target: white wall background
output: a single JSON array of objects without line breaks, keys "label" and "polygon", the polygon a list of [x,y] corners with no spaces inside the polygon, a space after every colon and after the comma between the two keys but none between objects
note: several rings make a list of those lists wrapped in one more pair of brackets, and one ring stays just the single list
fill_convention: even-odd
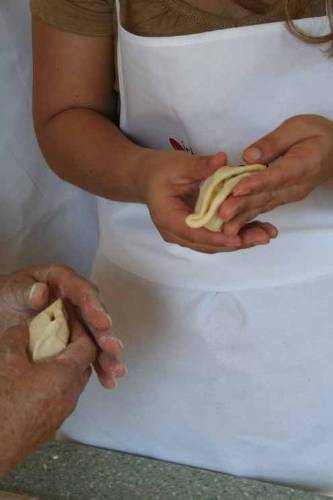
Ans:
[{"label": "white wall background", "polygon": [[23,266],[49,261],[62,261],[88,275],[95,251],[98,234],[96,208],[94,198],[59,180],[47,167],[38,148],[32,124],[31,107],[31,83],[32,79],[30,14],[28,0],[1,0],[0,5],[0,273],[5,273]]}]

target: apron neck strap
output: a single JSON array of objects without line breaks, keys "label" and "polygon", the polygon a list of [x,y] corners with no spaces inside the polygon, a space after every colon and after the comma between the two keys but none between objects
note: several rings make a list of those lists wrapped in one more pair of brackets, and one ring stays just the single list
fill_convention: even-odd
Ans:
[{"label": "apron neck strap", "polygon": [[117,15],[118,24],[121,25],[121,13],[120,0],[115,0],[116,15]]}]

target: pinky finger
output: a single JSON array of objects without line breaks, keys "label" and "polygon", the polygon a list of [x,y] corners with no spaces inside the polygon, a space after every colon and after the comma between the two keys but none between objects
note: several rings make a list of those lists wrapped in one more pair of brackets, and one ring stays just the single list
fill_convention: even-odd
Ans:
[{"label": "pinky finger", "polygon": [[247,225],[242,228],[240,232],[240,236],[242,237],[243,245],[248,246],[246,247],[251,247],[259,245],[265,245],[269,243],[271,238],[261,223],[255,221],[254,223]]},{"label": "pinky finger", "polygon": [[93,365],[97,376],[102,386],[106,388],[107,389],[111,389],[115,388],[116,384],[116,381],[114,376],[109,374],[105,372],[98,362],[99,361],[95,361]]},{"label": "pinky finger", "polygon": [[270,238],[274,239],[278,236],[279,232],[278,230],[273,224],[265,222],[257,221],[260,226],[261,227],[263,228],[270,237]]}]

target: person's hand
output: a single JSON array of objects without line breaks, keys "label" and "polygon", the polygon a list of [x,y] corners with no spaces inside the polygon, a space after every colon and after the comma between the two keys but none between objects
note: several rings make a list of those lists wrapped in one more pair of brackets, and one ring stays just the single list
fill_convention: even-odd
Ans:
[{"label": "person's hand", "polygon": [[87,327],[94,338],[99,348],[98,357],[94,366],[100,381],[105,387],[110,388],[114,387],[116,378],[125,375],[126,369],[119,358],[123,348],[122,342],[112,335],[112,320],[105,310],[98,297],[98,290],[94,285],[79,275],[70,268],[60,265],[42,265],[23,270],[0,278],[0,332],[22,320],[28,320],[57,298],[60,297],[72,304],[77,315]]},{"label": "person's hand", "polygon": [[244,153],[244,158],[247,163],[260,163],[269,164],[269,168],[264,172],[245,178],[235,187],[233,196],[226,200],[220,210],[220,214],[227,222],[224,226],[224,233],[229,236],[237,235],[243,226],[255,218],[259,214],[270,211],[274,208],[281,205],[302,200],[319,185],[333,178],[333,122],[325,118],[314,115],[301,115],[287,120],[278,128],[248,148]]},{"label": "person's hand", "polygon": [[0,334],[0,476],[5,474],[39,446],[52,437],[63,422],[73,411],[80,395],[87,383],[91,373],[90,365],[96,358],[96,348],[94,343],[89,337],[78,320],[74,319],[70,322],[71,336],[71,341],[66,350],[58,356],[41,362],[33,363],[28,356],[29,333],[26,324],[13,327]]},{"label": "person's hand", "polygon": [[214,233],[204,228],[194,229],[187,227],[185,220],[188,215],[193,212],[199,189],[200,183],[212,174],[219,168],[226,164],[226,157],[224,153],[219,153],[213,156],[196,156],[183,152],[175,152],[164,151],[153,153],[153,162],[149,164],[142,176],[144,184],[142,190],[153,221],[158,230],[165,241],[187,247],[205,253],[215,253],[243,249],[259,244],[266,244],[277,234],[276,229],[270,224],[265,224],[258,222],[250,224],[231,236],[223,233]]}]

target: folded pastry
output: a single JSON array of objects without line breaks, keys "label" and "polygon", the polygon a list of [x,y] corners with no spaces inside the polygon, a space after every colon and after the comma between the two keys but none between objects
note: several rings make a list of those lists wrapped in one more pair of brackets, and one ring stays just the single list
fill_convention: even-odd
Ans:
[{"label": "folded pastry", "polygon": [[201,186],[199,196],[195,208],[195,212],[186,218],[186,224],[192,228],[199,228],[204,227],[214,232],[218,232],[222,229],[224,221],[218,214],[219,209],[228,196],[231,194],[234,188],[243,178],[265,170],[267,168],[263,165],[257,164],[256,165],[238,166],[226,166],[219,169],[211,176],[204,181]]},{"label": "folded pastry", "polygon": [[63,303],[61,299],[59,299],[40,313],[30,322],[29,328],[30,338],[29,345],[30,351],[33,361],[41,360],[61,353],[67,346],[70,334]]}]

